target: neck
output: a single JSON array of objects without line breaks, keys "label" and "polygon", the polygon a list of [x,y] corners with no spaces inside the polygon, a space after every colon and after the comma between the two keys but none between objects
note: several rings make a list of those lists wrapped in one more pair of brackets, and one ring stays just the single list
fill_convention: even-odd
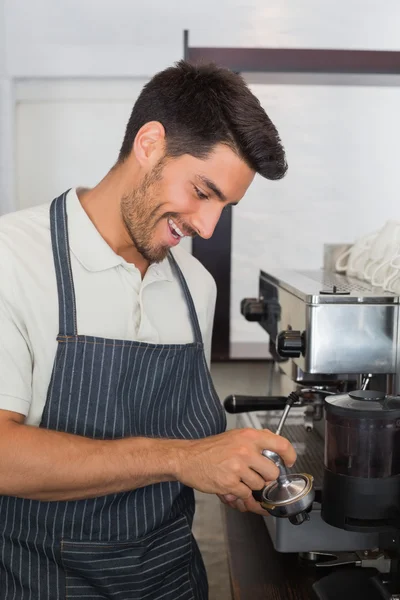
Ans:
[{"label": "neck", "polygon": [[134,245],[125,227],[121,214],[120,203],[127,186],[124,164],[113,168],[101,182],[91,189],[81,188],[77,190],[77,194],[83,208],[98,231],[114,252],[129,262],[134,264],[140,271],[143,277],[149,265],[148,261],[140,254]]}]

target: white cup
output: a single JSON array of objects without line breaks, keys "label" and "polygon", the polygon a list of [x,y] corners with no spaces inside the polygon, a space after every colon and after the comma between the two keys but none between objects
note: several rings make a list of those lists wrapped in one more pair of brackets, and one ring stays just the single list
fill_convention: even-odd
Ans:
[{"label": "white cup", "polygon": [[340,254],[337,259],[335,266],[336,273],[345,273],[349,276],[357,277],[361,278],[367,261],[369,256],[369,250],[379,232],[375,232],[363,236],[356,241],[350,248]]},{"label": "white cup", "polygon": [[370,280],[372,285],[376,287],[383,287],[385,282],[395,267],[392,264],[393,259],[399,255],[400,251],[400,243],[391,243],[386,249],[382,260],[375,263],[370,267]]},{"label": "white cup", "polygon": [[367,281],[373,283],[374,278],[374,285],[383,285],[386,277],[385,267],[389,266],[391,260],[398,254],[400,245],[400,221],[389,220],[378,233],[370,247],[368,258],[365,264],[361,277]]},{"label": "white cup", "polygon": [[388,268],[386,278],[383,285],[383,289],[391,292],[400,295],[400,253],[391,260]]}]

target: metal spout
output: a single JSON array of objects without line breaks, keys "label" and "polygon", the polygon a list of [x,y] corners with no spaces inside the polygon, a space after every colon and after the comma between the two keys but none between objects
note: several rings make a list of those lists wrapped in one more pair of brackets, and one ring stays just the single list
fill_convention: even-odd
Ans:
[{"label": "metal spout", "polygon": [[289,516],[289,521],[294,525],[300,525],[304,523],[305,521],[309,521],[310,520],[310,516],[308,512],[304,511],[303,511],[299,513],[290,517]]}]

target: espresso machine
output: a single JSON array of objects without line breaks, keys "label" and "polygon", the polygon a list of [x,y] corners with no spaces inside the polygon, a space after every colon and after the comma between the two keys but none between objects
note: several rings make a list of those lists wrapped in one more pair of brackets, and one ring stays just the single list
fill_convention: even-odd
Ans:
[{"label": "espresso machine", "polygon": [[[292,469],[285,469],[277,480],[255,496],[271,514],[264,521],[277,552],[297,553],[304,564],[311,564],[323,574],[314,586],[314,598],[329,598],[400,599],[400,543],[400,416],[399,321],[400,297],[326,268],[317,271],[261,271],[259,277],[259,297],[242,300],[241,311],[245,318],[259,324],[269,335],[275,383],[274,392],[261,397],[231,395],[224,402],[227,411],[236,414],[238,427],[268,428],[288,438],[296,449],[297,461]],[[307,506],[298,508],[298,520],[287,508],[293,505],[298,489],[291,484],[295,481],[305,490],[301,477],[308,477],[312,484],[312,494],[308,488]],[[279,508],[284,490],[285,494],[280,515]]]}]

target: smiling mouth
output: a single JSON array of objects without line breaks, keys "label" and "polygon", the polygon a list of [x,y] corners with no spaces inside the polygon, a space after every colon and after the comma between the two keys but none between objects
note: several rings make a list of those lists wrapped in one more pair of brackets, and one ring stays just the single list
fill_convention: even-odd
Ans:
[{"label": "smiling mouth", "polygon": [[184,234],[176,224],[170,217],[168,220],[168,224],[171,232],[174,237],[178,240],[183,238],[184,236]]}]

